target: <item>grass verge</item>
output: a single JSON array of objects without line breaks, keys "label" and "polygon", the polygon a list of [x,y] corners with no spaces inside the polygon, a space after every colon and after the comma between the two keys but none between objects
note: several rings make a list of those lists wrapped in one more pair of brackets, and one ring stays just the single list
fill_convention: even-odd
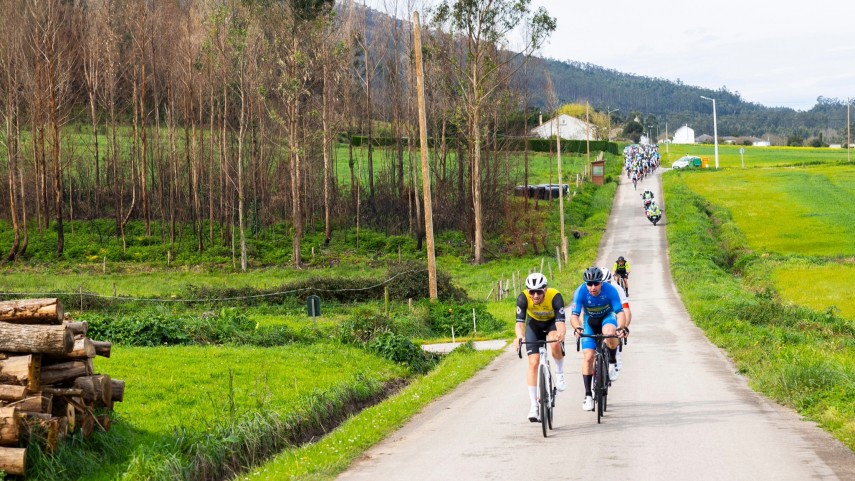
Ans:
[{"label": "grass verge", "polygon": [[332,479],[366,450],[398,428],[427,405],[469,378],[499,355],[501,351],[477,351],[464,345],[452,352],[430,373],[416,380],[400,392],[383,402],[369,408],[344,423],[335,431],[318,442],[281,453],[273,460],[240,479],[248,480],[288,479],[293,480],[317,480]]}]

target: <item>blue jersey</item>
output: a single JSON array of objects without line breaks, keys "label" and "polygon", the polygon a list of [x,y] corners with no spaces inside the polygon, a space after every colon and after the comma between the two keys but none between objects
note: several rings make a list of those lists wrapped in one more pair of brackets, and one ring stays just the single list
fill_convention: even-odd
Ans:
[{"label": "blue jersey", "polygon": [[608,283],[602,284],[600,296],[592,296],[584,283],[574,292],[573,302],[571,308],[571,314],[579,316],[583,307],[588,316],[595,320],[601,320],[612,313],[622,312],[623,308],[621,303],[620,296],[616,288]]}]

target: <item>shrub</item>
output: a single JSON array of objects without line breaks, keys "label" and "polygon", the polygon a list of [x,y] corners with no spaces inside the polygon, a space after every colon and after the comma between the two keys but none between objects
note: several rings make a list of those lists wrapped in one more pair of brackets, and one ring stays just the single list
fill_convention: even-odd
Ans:
[{"label": "shrub", "polygon": [[413,343],[406,337],[388,331],[380,334],[368,343],[367,348],[388,360],[406,365],[412,370],[416,372],[423,373],[429,371],[432,366],[436,364],[436,357],[428,354],[418,346]]},{"label": "shrub", "polygon": [[363,344],[367,343],[382,333],[390,332],[390,320],[383,316],[372,312],[366,309],[360,309],[339,325],[338,331],[336,336],[339,341],[346,344]]},{"label": "shrub", "polygon": [[475,315],[477,332],[494,332],[499,330],[503,327],[501,322],[488,312],[482,303],[467,303],[463,304],[438,302],[431,303],[428,310],[426,323],[431,327],[435,334],[449,336],[451,335],[451,329],[453,325],[455,335],[462,336],[473,334],[473,323],[472,314],[474,309]]},{"label": "shrub", "polygon": [[[388,271],[387,276],[392,280],[388,282],[390,298],[402,301],[409,299],[424,299],[429,298],[429,278],[426,266],[416,262],[409,262],[392,266]],[[464,302],[469,300],[465,291],[451,283],[451,276],[441,271],[437,271],[437,291],[439,299],[446,301],[453,301]]]},{"label": "shrub", "polygon": [[158,311],[156,312],[143,312],[111,319],[104,315],[86,315],[82,320],[86,320],[89,324],[89,337],[96,339],[109,341],[118,344],[140,346],[176,345],[191,343],[191,338],[184,330],[187,319],[166,312]]}]

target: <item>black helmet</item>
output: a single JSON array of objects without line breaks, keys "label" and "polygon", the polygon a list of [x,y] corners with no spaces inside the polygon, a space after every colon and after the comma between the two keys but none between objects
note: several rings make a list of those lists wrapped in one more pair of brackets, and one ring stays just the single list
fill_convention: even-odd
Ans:
[{"label": "black helmet", "polygon": [[616,260],[619,262],[625,262],[625,258],[622,256],[618,256],[620,257]]},{"label": "black helmet", "polygon": [[589,282],[593,282],[602,283],[604,280],[604,276],[602,270],[598,267],[590,267],[583,273],[583,279],[586,283]]}]

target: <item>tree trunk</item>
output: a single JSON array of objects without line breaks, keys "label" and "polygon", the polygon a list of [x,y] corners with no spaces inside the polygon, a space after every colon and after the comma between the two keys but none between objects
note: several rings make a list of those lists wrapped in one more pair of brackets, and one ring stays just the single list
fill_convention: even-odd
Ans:
[{"label": "tree trunk", "polygon": [[93,403],[97,406],[111,406],[112,402],[112,386],[110,377],[106,375],[89,376],[77,377],[73,383],[74,387],[81,390],[83,400],[87,403]]},{"label": "tree trunk", "polygon": [[16,414],[17,408],[13,407],[0,407],[0,446],[15,446],[18,444],[20,435],[19,424]]},{"label": "tree trunk", "polygon": [[7,385],[25,386],[31,392],[39,391],[40,387],[39,373],[41,365],[41,356],[29,354],[21,356],[11,356],[0,361],[0,382]]},{"label": "tree trunk", "polygon": [[74,336],[86,335],[88,331],[88,322],[84,321],[77,322],[71,321],[62,322]]},{"label": "tree trunk", "polygon": [[25,475],[26,467],[26,448],[14,448],[0,447],[0,471],[4,471],[7,475],[14,475],[21,476]]},{"label": "tree trunk", "polygon": [[111,383],[112,395],[111,400],[114,402],[122,402],[124,394],[125,388],[125,381],[121,380],[111,379]]},{"label": "tree trunk", "polygon": [[64,316],[64,311],[60,301],[55,298],[44,298],[42,299],[31,299],[7,301],[0,301],[0,321],[10,323],[33,324],[61,324]]},{"label": "tree trunk", "polygon": [[111,347],[112,343],[104,341],[91,341],[95,349],[96,356],[100,356],[104,357],[109,358],[111,354]]},{"label": "tree trunk", "polygon": [[18,401],[24,398],[27,394],[27,390],[26,386],[15,386],[4,384],[0,384],[0,401],[13,402]]},{"label": "tree trunk", "polygon": [[64,326],[20,325],[0,322],[0,351],[28,353],[57,354],[66,354],[71,351],[74,345],[74,339],[70,331]]},{"label": "tree trunk", "polygon": [[58,361],[62,362],[79,359],[83,360],[96,357],[96,350],[92,341],[84,336],[75,336],[74,345],[72,349],[69,353],[59,356],[54,355],[50,356],[50,361]]},{"label": "tree trunk", "polygon": [[55,364],[42,366],[40,381],[44,386],[70,381],[80,377],[92,375],[92,371],[90,364],[86,361],[79,360]]}]

